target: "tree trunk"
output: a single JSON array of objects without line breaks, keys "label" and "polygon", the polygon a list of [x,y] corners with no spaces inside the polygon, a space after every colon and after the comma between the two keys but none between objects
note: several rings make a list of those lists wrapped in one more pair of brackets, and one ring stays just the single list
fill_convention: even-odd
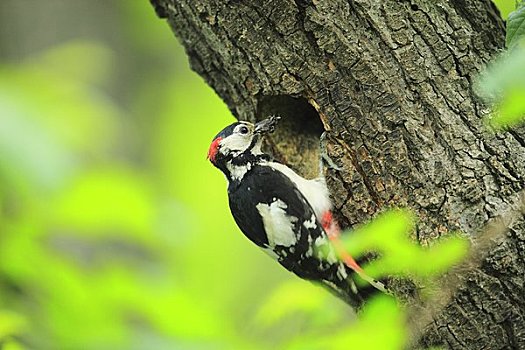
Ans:
[{"label": "tree trunk", "polygon": [[[319,134],[329,130],[329,154],[344,171],[328,171],[327,178],[342,227],[350,227],[368,220],[377,212],[392,206],[410,207],[419,219],[414,238],[424,245],[451,231],[460,231],[475,237],[491,219],[504,215],[514,205],[525,182],[525,133],[523,129],[497,133],[488,130],[484,122],[488,109],[476,98],[473,87],[476,74],[504,47],[504,24],[490,0],[392,0],[274,1],[152,0],[159,16],[167,18],[175,33],[185,47],[192,66],[223,99],[237,118],[254,121],[275,112],[285,119],[270,145],[279,160],[287,163],[305,175],[315,175]],[[421,345],[443,345],[452,349],[525,349],[525,224],[522,214],[510,227],[505,238],[481,261],[481,266],[464,275],[453,297],[423,334]]]}]

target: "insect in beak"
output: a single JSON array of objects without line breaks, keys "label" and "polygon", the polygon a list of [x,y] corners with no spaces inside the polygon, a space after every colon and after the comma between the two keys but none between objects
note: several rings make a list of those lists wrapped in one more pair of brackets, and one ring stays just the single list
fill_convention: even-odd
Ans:
[{"label": "insect in beak", "polygon": [[255,125],[254,133],[257,134],[262,134],[271,133],[274,131],[278,121],[282,118],[278,116],[272,116],[268,118],[258,122]]}]

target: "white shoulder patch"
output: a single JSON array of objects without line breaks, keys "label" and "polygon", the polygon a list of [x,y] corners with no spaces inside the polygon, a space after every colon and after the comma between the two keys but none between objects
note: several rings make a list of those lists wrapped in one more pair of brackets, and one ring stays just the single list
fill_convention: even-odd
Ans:
[{"label": "white shoulder patch", "polygon": [[287,215],[286,211],[287,205],[281,199],[275,199],[271,204],[260,203],[256,205],[263,222],[264,227],[267,234],[270,247],[278,245],[289,247],[294,245],[297,241],[297,236],[294,230],[294,224],[298,220],[296,217]]}]

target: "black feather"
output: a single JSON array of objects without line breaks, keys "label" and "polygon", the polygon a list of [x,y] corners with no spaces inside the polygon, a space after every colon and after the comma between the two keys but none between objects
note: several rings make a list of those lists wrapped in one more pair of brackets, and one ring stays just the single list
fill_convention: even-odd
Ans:
[{"label": "black feather", "polygon": [[[256,164],[244,176],[241,182],[230,183],[228,190],[230,209],[237,224],[246,237],[260,247],[268,249],[269,245],[262,218],[256,206],[260,203],[269,205],[279,199],[286,204],[285,213],[298,219],[294,224],[293,230],[296,234],[297,242],[291,247],[281,246],[269,247],[277,254],[279,263],[287,269],[302,278],[322,283],[353,306],[358,307],[362,304],[367,295],[374,290],[368,288],[355,292],[355,285],[353,280],[356,276],[354,272],[339,261],[331,263],[319,257],[317,253],[307,254],[313,242],[321,236],[327,243],[329,238],[319,222],[315,219],[315,225],[304,225],[305,221],[300,219],[315,217],[313,209],[291,180],[279,171],[269,166]],[[349,277],[343,278],[337,271],[342,268]],[[337,288],[328,285],[333,283]]]}]

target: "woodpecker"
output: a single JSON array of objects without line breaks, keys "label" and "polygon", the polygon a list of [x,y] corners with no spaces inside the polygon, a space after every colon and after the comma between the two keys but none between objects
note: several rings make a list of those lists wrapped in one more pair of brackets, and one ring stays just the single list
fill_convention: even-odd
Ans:
[{"label": "woodpecker", "polygon": [[[337,234],[338,227],[331,215],[331,203],[327,187],[323,176],[310,180],[302,177],[285,165],[277,162],[261,150],[263,136],[274,131],[280,117],[273,116],[254,124],[244,121],[235,122],[222,130],[214,137],[208,151],[208,158],[212,164],[224,173],[228,183],[228,197],[230,210],[236,223],[246,237],[278,261],[281,265],[301,278],[319,283],[354,307],[359,308],[375,288],[384,291],[384,287],[381,283],[369,278],[349,256],[343,261],[337,258],[336,249],[330,242],[330,234]],[[369,282],[367,286],[358,288],[355,280],[358,275]]]}]

